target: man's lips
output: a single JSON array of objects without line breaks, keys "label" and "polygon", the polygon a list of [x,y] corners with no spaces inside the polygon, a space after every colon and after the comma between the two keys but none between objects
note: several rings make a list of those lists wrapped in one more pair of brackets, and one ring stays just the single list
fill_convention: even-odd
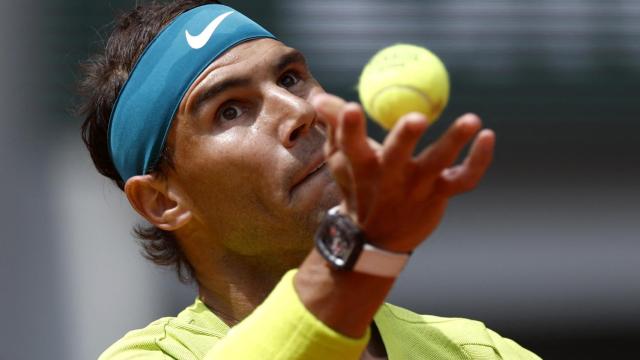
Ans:
[{"label": "man's lips", "polygon": [[318,154],[313,157],[311,162],[300,173],[295,179],[291,188],[292,192],[303,183],[315,175],[319,173],[323,170],[326,165],[323,153],[319,152]]}]

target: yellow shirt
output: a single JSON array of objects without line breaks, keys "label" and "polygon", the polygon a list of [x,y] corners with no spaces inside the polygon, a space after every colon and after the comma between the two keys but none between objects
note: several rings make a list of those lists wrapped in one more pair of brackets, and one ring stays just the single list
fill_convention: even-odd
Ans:
[{"label": "yellow shirt", "polygon": [[[325,325],[308,312],[299,299],[293,285],[294,271],[289,271],[264,302],[249,316],[239,324],[231,329],[217,317],[198,299],[176,317],[161,318],[142,329],[129,332],[101,355],[100,360],[151,359],[239,359],[244,360],[261,359],[304,360],[327,359],[355,360],[359,359],[369,339],[369,332],[359,339],[351,339],[340,334]],[[390,360],[433,359],[540,359],[511,340],[501,337],[479,322],[463,319],[422,316],[392,305],[384,304],[375,316],[375,322],[379,329]]]}]

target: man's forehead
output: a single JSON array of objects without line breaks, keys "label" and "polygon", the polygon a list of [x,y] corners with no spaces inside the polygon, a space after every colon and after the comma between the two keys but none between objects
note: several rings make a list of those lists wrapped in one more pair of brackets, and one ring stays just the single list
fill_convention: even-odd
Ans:
[{"label": "man's forehead", "polygon": [[[244,63],[248,63],[253,64],[262,62],[268,59],[275,58],[296,50],[285,45],[281,42],[273,39],[266,38],[249,41],[236,46],[225,53],[208,66],[200,78],[196,80],[196,83],[201,82],[204,78],[213,77],[218,73],[230,71],[234,65],[240,65]],[[242,71],[242,69],[237,70]]]}]

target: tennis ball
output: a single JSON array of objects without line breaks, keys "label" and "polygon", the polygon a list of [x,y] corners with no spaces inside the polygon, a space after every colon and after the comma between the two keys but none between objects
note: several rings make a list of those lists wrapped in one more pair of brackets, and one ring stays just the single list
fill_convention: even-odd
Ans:
[{"label": "tennis ball", "polygon": [[370,117],[386,129],[392,128],[399,118],[410,112],[420,112],[426,115],[430,122],[434,122],[442,112],[448,102],[450,85],[447,71],[441,60],[430,51],[422,47],[408,44],[397,44],[381,50],[373,56],[364,68],[359,79],[358,89],[360,100]]}]

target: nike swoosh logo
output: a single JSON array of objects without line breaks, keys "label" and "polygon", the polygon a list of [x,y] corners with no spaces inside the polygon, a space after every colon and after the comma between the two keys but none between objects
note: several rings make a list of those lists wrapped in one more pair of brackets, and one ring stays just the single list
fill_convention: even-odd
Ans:
[{"label": "nike swoosh logo", "polygon": [[196,35],[191,35],[188,30],[185,30],[186,39],[190,47],[194,49],[199,49],[205,46],[208,42],[216,29],[222,22],[225,18],[235,11],[230,11],[217,16],[214,20],[210,22],[207,26],[200,34]]}]

